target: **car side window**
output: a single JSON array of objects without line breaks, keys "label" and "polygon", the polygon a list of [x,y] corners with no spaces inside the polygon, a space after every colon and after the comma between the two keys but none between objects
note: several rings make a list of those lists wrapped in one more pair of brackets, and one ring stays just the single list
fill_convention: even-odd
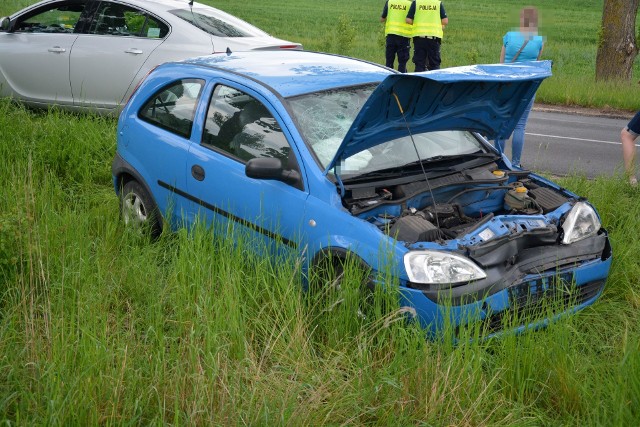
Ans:
[{"label": "car side window", "polygon": [[89,29],[89,33],[97,35],[126,36],[149,38],[164,38],[168,33],[169,29],[166,24],[142,11],[119,3],[101,2]]},{"label": "car side window", "polygon": [[21,17],[16,24],[15,32],[22,33],[73,33],[76,26],[84,9],[84,5],[69,1],[57,3],[52,7],[44,9],[38,9],[35,13],[23,18]]},{"label": "car side window", "polygon": [[170,84],[154,94],[143,106],[138,113],[139,118],[166,130],[186,138],[190,137],[194,119],[195,111],[204,85],[204,81],[199,79],[184,79]]},{"label": "car side window", "polygon": [[205,146],[214,147],[244,162],[257,157],[272,157],[281,159],[283,164],[287,164],[291,149],[280,126],[273,116],[263,104],[253,97],[239,90],[219,84],[214,90],[208,109],[202,143]]}]

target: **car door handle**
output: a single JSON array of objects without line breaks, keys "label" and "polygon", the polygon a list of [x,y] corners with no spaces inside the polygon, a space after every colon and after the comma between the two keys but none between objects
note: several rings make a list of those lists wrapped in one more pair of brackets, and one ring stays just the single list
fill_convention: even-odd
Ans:
[{"label": "car door handle", "polygon": [[203,181],[205,177],[205,173],[204,168],[199,165],[193,165],[191,169],[192,176],[197,180],[199,181]]},{"label": "car door handle", "polygon": [[143,51],[139,49],[135,48],[132,48],[125,50],[125,53],[133,54],[135,55],[139,55],[143,53]]},{"label": "car door handle", "polygon": [[56,53],[62,53],[66,52],[66,49],[59,46],[55,46],[53,47],[48,49],[49,52]]}]

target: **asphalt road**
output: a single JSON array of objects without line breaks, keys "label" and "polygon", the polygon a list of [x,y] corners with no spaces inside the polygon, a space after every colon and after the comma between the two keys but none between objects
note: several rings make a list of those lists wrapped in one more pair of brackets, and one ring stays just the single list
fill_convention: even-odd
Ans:
[{"label": "asphalt road", "polygon": [[[603,175],[610,176],[622,173],[622,153],[620,141],[620,131],[628,122],[633,114],[626,118],[616,118],[548,111],[536,106],[530,114],[526,129],[525,143],[521,163],[525,168],[564,176],[573,173],[581,174],[591,178]],[[505,150],[510,157],[510,142]]]}]

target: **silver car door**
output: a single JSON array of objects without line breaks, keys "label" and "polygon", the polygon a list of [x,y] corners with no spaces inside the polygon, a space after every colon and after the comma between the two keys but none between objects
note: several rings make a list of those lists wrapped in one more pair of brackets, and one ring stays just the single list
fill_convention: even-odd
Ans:
[{"label": "silver car door", "polygon": [[73,101],[69,79],[69,61],[70,53],[78,35],[74,30],[80,18],[84,6],[76,1],[60,1],[32,10],[16,18],[10,32],[0,33],[0,68],[2,87],[2,95],[10,95],[33,105],[42,105],[54,103],[62,105],[71,105]]},{"label": "silver car door", "polygon": [[163,42],[169,31],[167,24],[139,9],[113,2],[101,2],[87,33],[81,35],[75,43],[70,60],[70,75],[72,92],[75,105],[100,109],[115,109],[123,102],[123,97],[131,85],[135,85],[134,78],[149,56]]}]

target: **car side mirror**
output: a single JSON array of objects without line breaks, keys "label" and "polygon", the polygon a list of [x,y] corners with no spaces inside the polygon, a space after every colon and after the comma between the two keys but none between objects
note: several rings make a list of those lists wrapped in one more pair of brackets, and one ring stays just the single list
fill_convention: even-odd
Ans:
[{"label": "car side mirror", "polygon": [[11,26],[11,21],[9,17],[4,17],[0,18],[0,30],[5,31],[9,31]]},{"label": "car side mirror", "polygon": [[254,158],[248,161],[245,168],[245,173],[248,177],[256,179],[278,180],[298,187],[301,182],[301,177],[298,171],[292,169],[288,170],[284,170],[281,159],[269,157],[260,157],[258,158]]}]

